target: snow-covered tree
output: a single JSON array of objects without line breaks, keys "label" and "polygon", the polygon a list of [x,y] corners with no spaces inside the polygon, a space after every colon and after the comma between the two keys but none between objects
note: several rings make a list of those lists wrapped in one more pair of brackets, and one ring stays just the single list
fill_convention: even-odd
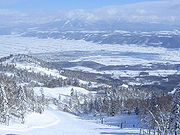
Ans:
[{"label": "snow-covered tree", "polygon": [[172,127],[171,127],[173,131],[175,134],[176,135],[180,134],[180,88],[178,89],[177,89],[173,96],[172,106],[171,117],[171,121],[172,123],[171,122]]},{"label": "snow-covered tree", "polygon": [[5,123],[7,125],[9,125],[9,121],[10,113],[9,111],[10,109],[8,105],[8,99],[5,86],[4,85],[3,83],[1,86],[0,84],[0,96],[1,100],[0,113],[1,117],[0,118],[0,122]]}]

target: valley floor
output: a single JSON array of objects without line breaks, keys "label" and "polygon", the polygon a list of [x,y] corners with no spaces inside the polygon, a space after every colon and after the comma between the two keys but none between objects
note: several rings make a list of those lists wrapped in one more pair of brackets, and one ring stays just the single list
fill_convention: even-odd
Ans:
[{"label": "valley floor", "polygon": [[[79,117],[73,115],[68,113],[62,112],[58,110],[53,106],[50,107],[50,108],[46,110],[43,114],[30,114],[26,117],[26,121],[25,124],[16,124],[12,122],[9,126],[6,126],[0,125],[0,135],[138,135],[139,133],[139,128],[134,127],[124,128],[122,129],[116,125],[106,123],[106,125],[100,124],[96,121],[96,122],[92,120],[84,120]],[[112,119],[108,121],[111,123]],[[133,119],[129,117],[131,120]]]}]

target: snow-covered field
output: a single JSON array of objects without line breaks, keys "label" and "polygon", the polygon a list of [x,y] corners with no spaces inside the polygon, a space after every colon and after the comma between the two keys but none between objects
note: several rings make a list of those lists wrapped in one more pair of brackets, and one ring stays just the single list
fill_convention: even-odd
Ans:
[{"label": "snow-covered field", "polygon": [[[101,125],[103,124],[98,123],[98,121],[86,120],[80,119],[79,117],[57,110],[55,106],[51,106],[42,114],[29,114],[29,116],[25,119],[26,121],[24,125],[22,124],[18,124],[12,123],[8,126],[0,125],[0,134],[3,135],[54,135],[102,135],[100,134],[109,135],[116,135],[114,134],[123,135],[138,135],[139,133],[139,128],[133,127],[134,128],[125,127],[122,129],[119,127],[115,125],[114,127],[112,124],[112,119],[108,119],[111,124],[106,123],[106,125]],[[131,117],[130,117],[126,116],[127,120],[133,118]],[[117,120],[124,120],[121,118],[117,118]]]},{"label": "snow-covered field", "polygon": [[[120,77],[134,77],[139,76],[142,71],[128,70],[110,70],[98,71],[94,69],[81,66],[77,66],[75,67],[67,68],[65,69],[80,71],[93,73],[106,74],[111,74],[113,78],[117,78],[118,79]],[[147,70],[143,72],[147,72],[150,76],[165,76],[175,74],[180,74],[180,71],[176,70]]]},{"label": "snow-covered field", "polygon": [[[139,46],[137,45],[118,45],[100,44],[88,42],[82,40],[76,41],[78,40],[72,40],[52,39],[53,38],[45,39],[41,39],[34,37],[21,37],[17,35],[7,35],[5,36],[0,36],[0,57],[6,56],[10,54],[19,53],[31,54],[32,53],[43,53],[71,51],[95,51],[99,50],[112,51],[124,52],[145,53],[149,53],[158,54],[159,56],[157,61],[170,62],[178,63],[180,60],[180,49],[172,50],[160,47]],[[117,65],[132,64],[136,63],[139,64],[143,64],[151,62],[155,62],[153,61],[145,60],[138,58],[127,57],[123,56],[113,57],[108,56],[106,57],[100,55],[98,56],[84,58],[78,59],[81,60],[90,60],[105,64],[106,65]]]},{"label": "snow-covered field", "polygon": [[[44,53],[48,53],[50,54],[48,58],[46,58],[46,54],[43,55],[44,59],[51,61],[51,54],[55,55],[55,59],[61,61],[67,55],[63,56],[68,51],[68,61],[72,62],[87,61],[93,61],[107,66],[114,65],[135,65],[152,66],[152,64],[160,63],[167,64],[167,63],[174,64],[180,64],[180,49],[170,49],[159,47],[142,46],[134,45],[124,45],[112,44],[114,45],[106,44],[99,44],[85,41],[81,40],[73,40],[51,39],[53,38],[46,39],[42,39],[35,37],[23,37],[16,35],[8,35],[4,36],[0,36],[0,57],[7,56],[10,54],[19,53],[31,54]],[[85,67],[81,66],[76,66],[66,69],[75,70],[89,72],[94,73],[107,74],[111,74],[113,78],[126,77],[134,77],[139,75],[141,71],[123,70],[114,70],[98,71],[92,68]],[[65,77],[60,75],[58,71],[43,69],[36,66],[19,63],[19,64],[15,65],[19,68],[25,68],[30,71],[39,72],[43,74],[52,75],[56,77],[61,77],[65,79]],[[152,71],[146,71],[151,76],[165,76],[173,74],[179,74],[180,72],[176,70],[163,70],[159,69]],[[82,52],[86,54],[81,56],[81,53],[76,53],[78,51]],[[58,56],[62,51],[62,55],[60,57]],[[71,57],[71,53],[73,54]],[[76,55],[73,57],[75,53]]]},{"label": "snow-covered field", "polygon": [[[149,63],[167,63],[167,62],[175,64],[179,64],[180,62],[180,51],[168,50],[164,52],[163,51],[158,54],[157,58],[139,58],[141,57],[135,58],[131,56],[104,56],[100,55],[96,56],[83,57],[79,59],[73,60],[70,62],[87,61],[93,61],[107,66],[114,65],[139,65],[137,64],[145,65],[149,65]],[[138,51],[137,49],[137,53],[139,50],[139,53],[143,53],[143,46],[141,49],[140,47]],[[146,50],[150,52],[144,52],[147,53],[153,53],[153,51],[148,50],[149,48],[148,46]],[[120,52],[127,52],[126,51],[126,46],[124,46],[124,50],[120,50]],[[158,49],[162,49],[160,48],[157,48],[157,52],[157,54],[159,50]],[[119,46],[123,47],[121,45],[117,46],[117,51]],[[130,50],[129,50],[128,52],[134,52]],[[155,52],[154,54],[156,54]]]}]

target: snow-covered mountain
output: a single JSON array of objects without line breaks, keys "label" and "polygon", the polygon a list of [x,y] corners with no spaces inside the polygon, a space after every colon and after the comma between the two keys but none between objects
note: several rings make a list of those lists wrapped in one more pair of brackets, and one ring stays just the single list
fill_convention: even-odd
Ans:
[{"label": "snow-covered mountain", "polygon": [[[180,134],[180,28],[180,0],[159,0],[157,1],[141,2],[134,4],[104,7],[98,9],[88,10],[83,9],[33,12],[26,12],[4,9],[0,9],[0,118],[0,135],[92,135],[112,135],[119,134],[123,135],[172,134]],[[21,0],[14,0],[19,4]]]},{"label": "snow-covered mountain", "polygon": [[[94,82],[88,82],[75,78],[68,76],[64,76],[65,70],[55,67],[49,63],[31,56],[26,55],[23,54],[11,55],[0,59],[0,94],[1,106],[0,117],[1,115],[0,124],[0,134],[8,134],[12,133],[19,134],[44,134],[46,133],[56,135],[60,133],[72,134],[82,134],[86,133],[90,135],[93,134],[101,134],[101,132],[107,132],[102,129],[111,126],[104,125],[99,125],[97,120],[85,121],[81,120],[77,117],[72,115],[73,114],[77,115],[87,113],[89,112],[87,106],[91,102],[96,102],[96,98],[100,96],[98,91],[105,92],[106,88],[111,88],[104,85],[99,86]],[[137,127],[130,130],[125,130],[119,132],[123,133],[139,133],[139,124]],[[140,120],[134,115],[130,117],[136,118],[136,122]],[[110,132],[116,129],[116,127],[112,126]],[[97,91],[92,91],[92,87],[96,87]],[[68,126],[72,126],[73,130],[69,130]],[[133,123],[132,123],[126,127],[132,127]],[[64,112],[72,113],[72,114],[68,114]],[[74,129],[75,126],[77,129]],[[76,126],[74,124],[75,121]],[[125,117],[129,118],[128,116]]]},{"label": "snow-covered mountain", "polygon": [[[62,133],[71,135],[74,134],[83,134],[85,133],[91,135],[98,134],[137,134],[146,132],[145,128],[140,129],[140,125],[144,121],[146,126],[148,121],[145,116],[150,114],[148,113],[139,113],[147,110],[146,104],[154,103],[154,94],[158,96],[156,104],[164,104],[163,106],[169,107],[167,103],[171,101],[171,98],[167,98],[169,95],[157,90],[152,92],[150,89],[131,87],[125,84],[121,86],[103,84],[96,79],[91,79],[93,78],[92,74],[81,74],[83,73],[63,69],[37,58],[23,54],[19,54],[15,55],[11,55],[0,59],[0,101],[1,99],[0,108],[0,134],[32,134],[37,135],[41,134],[58,135]],[[140,121],[138,116],[142,117],[143,121]],[[168,99],[165,102],[162,98]],[[96,80],[96,82],[90,81],[92,80]],[[147,109],[151,109],[150,105]],[[72,130],[68,129],[72,127]]]},{"label": "snow-covered mountain", "polygon": [[180,31],[176,30],[172,31],[164,31],[144,32],[132,32],[128,31],[116,30],[112,31],[113,29],[112,27],[111,31],[89,31],[85,30],[79,31],[73,31],[73,29],[71,26],[68,26],[69,30],[72,29],[72,30],[71,31],[67,31],[49,30],[42,30],[34,29],[24,33],[22,36],[29,37],[49,38],[59,39],[76,40],[82,40],[103,44],[122,44],[120,45],[126,44],[130,44],[144,45],[157,47],[162,46],[160,47],[171,48],[180,48]]},{"label": "snow-covered mountain", "polygon": [[[156,46],[138,45],[129,45],[125,44],[121,45],[117,44],[101,44],[89,42],[82,40],[73,40],[50,38],[49,32],[41,32],[42,34],[46,34],[47,38],[27,37],[23,37],[20,35],[12,35],[0,36],[0,41],[1,45],[0,54],[1,57],[11,54],[25,53],[49,62],[47,64],[52,66],[51,64],[61,69],[62,68],[67,69],[59,75],[54,75],[60,71],[45,71],[48,69],[46,67],[42,68],[45,72],[41,71],[41,65],[37,67],[31,67],[31,65],[37,65],[33,63],[27,65],[26,69],[28,69],[32,72],[40,72],[47,75],[63,76],[68,77],[73,77],[87,82],[99,82],[99,84],[93,83],[94,87],[98,85],[101,86],[103,82],[107,85],[115,85],[120,86],[124,84],[133,85],[138,85],[138,87],[152,87],[153,85],[153,89],[158,89],[170,91],[178,84],[179,68],[179,61],[180,57],[179,53],[179,49],[173,49]],[[172,37],[169,35],[178,36],[180,31],[162,31],[160,32],[154,32],[153,35],[163,36],[161,37],[167,36]],[[85,34],[88,38],[91,35],[95,35],[99,32],[95,31],[90,33],[88,30],[80,33]],[[113,33],[125,35],[132,34],[127,31],[117,31]],[[148,37],[151,33],[138,33],[139,36],[146,36]],[[18,67],[23,67],[27,63],[17,63]],[[68,32],[72,34],[74,32]],[[107,35],[102,32],[101,31],[102,34]],[[67,34],[66,32],[63,33]]]},{"label": "snow-covered mountain", "polygon": [[175,29],[179,30],[179,24],[180,20],[179,11],[179,4],[180,4],[178,0],[168,0],[164,1],[141,2],[129,5],[115,6],[103,7],[98,9],[90,10],[76,9],[78,10],[59,10],[55,12],[44,12],[46,11],[28,13],[24,12],[7,10],[1,10],[0,19],[2,20],[0,23],[1,25],[0,34],[5,34],[19,32],[23,32],[29,28],[39,28],[39,30],[48,31],[53,29],[61,32],[64,31],[108,31],[122,30],[134,32],[135,31],[139,32],[140,31],[150,32],[155,31],[160,31],[165,30],[163,31],[171,30],[171,31]]},{"label": "snow-covered mountain", "polygon": [[142,2],[135,4],[129,5],[115,6],[105,7],[97,9],[91,10],[84,10],[80,9],[76,10],[60,10],[55,12],[51,12],[25,13],[18,11],[1,10],[0,19],[1,19],[0,34],[2,35],[19,34],[25,36],[44,38],[54,38],[67,39],[84,40],[98,43],[109,44],[133,44],[155,46],[160,46],[168,48],[180,48],[180,42],[179,25],[180,27],[179,4],[180,4],[178,0],[168,0],[166,1],[162,1]]},{"label": "snow-covered mountain", "polygon": [[170,27],[173,24],[179,24],[180,19],[179,12],[180,7],[179,6],[180,3],[179,0],[164,0],[162,1],[157,1],[141,2],[134,4],[130,4],[118,6],[114,6],[104,7],[96,9],[90,10],[79,9],[73,10],[60,10],[52,12],[40,11],[42,12],[25,12],[3,9],[1,9],[1,26],[13,25],[20,24],[42,24],[62,21],[66,22],[63,24],[76,25],[82,24],[81,23],[90,25],[97,22],[103,22],[110,25],[111,26],[117,22],[141,23],[156,24],[169,24]]}]

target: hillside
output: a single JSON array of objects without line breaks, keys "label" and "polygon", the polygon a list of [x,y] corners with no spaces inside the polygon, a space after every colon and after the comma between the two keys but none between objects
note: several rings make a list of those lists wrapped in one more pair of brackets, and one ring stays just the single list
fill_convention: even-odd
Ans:
[{"label": "hillside", "polygon": [[180,35],[180,31],[176,30],[172,31],[154,31],[150,32],[144,31],[139,32],[135,31],[124,31],[121,29],[116,29],[113,31],[102,31],[104,30],[98,31],[93,30],[91,31],[84,30],[80,31],[76,30],[66,31],[56,30],[54,31],[50,29],[51,30],[41,30],[41,28],[35,28],[31,30],[29,30],[23,34],[22,35],[22,36],[27,37],[36,37],[45,39],[48,38],[60,39],[75,40],[81,40],[90,41],[95,43],[106,44],[114,44],[119,45],[117,44],[124,45],[130,45],[137,44],[143,46],[143,45],[150,46],[158,47],[171,48],[180,48],[180,41],[179,39]]},{"label": "hillside", "polygon": [[[87,77],[84,81],[82,77],[77,77],[83,74],[79,72],[70,71],[54,66],[50,63],[24,54],[19,54],[17,55],[11,55],[0,59],[0,94],[1,106],[0,133],[5,134],[42,134],[46,133],[55,135],[60,133],[67,134],[85,134],[83,133],[92,134],[138,134],[141,132],[149,132],[147,128],[149,123],[148,117],[152,115],[156,115],[157,119],[161,121],[161,115],[157,113],[157,109],[161,109],[165,115],[170,113],[171,104],[167,104],[174,101],[171,99],[176,97],[174,97],[173,93],[165,93],[161,91],[152,91],[151,89],[141,88],[141,89],[123,84],[122,86],[111,85],[111,83],[102,82],[91,76],[91,74],[86,74]],[[163,117],[163,121],[168,121],[164,115]],[[160,128],[162,132],[166,132],[166,129]],[[140,128],[142,123],[146,127]],[[73,130],[69,130],[69,126],[73,128]]]},{"label": "hillside", "polygon": [[[3,114],[1,111],[1,120],[0,133],[3,134],[42,134],[46,133],[51,134],[57,134],[61,133],[66,134],[72,134],[72,132],[76,134],[84,134],[84,132],[89,134],[114,133],[130,133],[135,134],[139,132],[139,129],[124,130],[120,131],[116,126],[99,125],[97,119],[96,121],[90,120],[92,121],[81,120],[77,117],[63,112],[67,112],[78,115],[85,113],[90,113],[92,112],[87,110],[88,104],[94,100],[96,101],[96,95],[98,98],[98,91],[92,91],[93,86],[94,87],[99,90],[104,89],[103,85],[98,85],[93,82],[92,81],[90,86],[86,81],[74,79],[71,77],[60,75],[66,72],[62,69],[55,67],[49,63],[33,57],[27,55],[21,54],[16,55],[11,55],[0,59],[0,74],[1,78],[0,80],[1,88],[0,86],[1,94],[1,107],[3,110]],[[69,131],[69,126],[72,126],[74,130]],[[108,128],[108,131],[104,130]],[[62,130],[57,130],[59,128]],[[82,130],[82,126],[84,127]]]}]

